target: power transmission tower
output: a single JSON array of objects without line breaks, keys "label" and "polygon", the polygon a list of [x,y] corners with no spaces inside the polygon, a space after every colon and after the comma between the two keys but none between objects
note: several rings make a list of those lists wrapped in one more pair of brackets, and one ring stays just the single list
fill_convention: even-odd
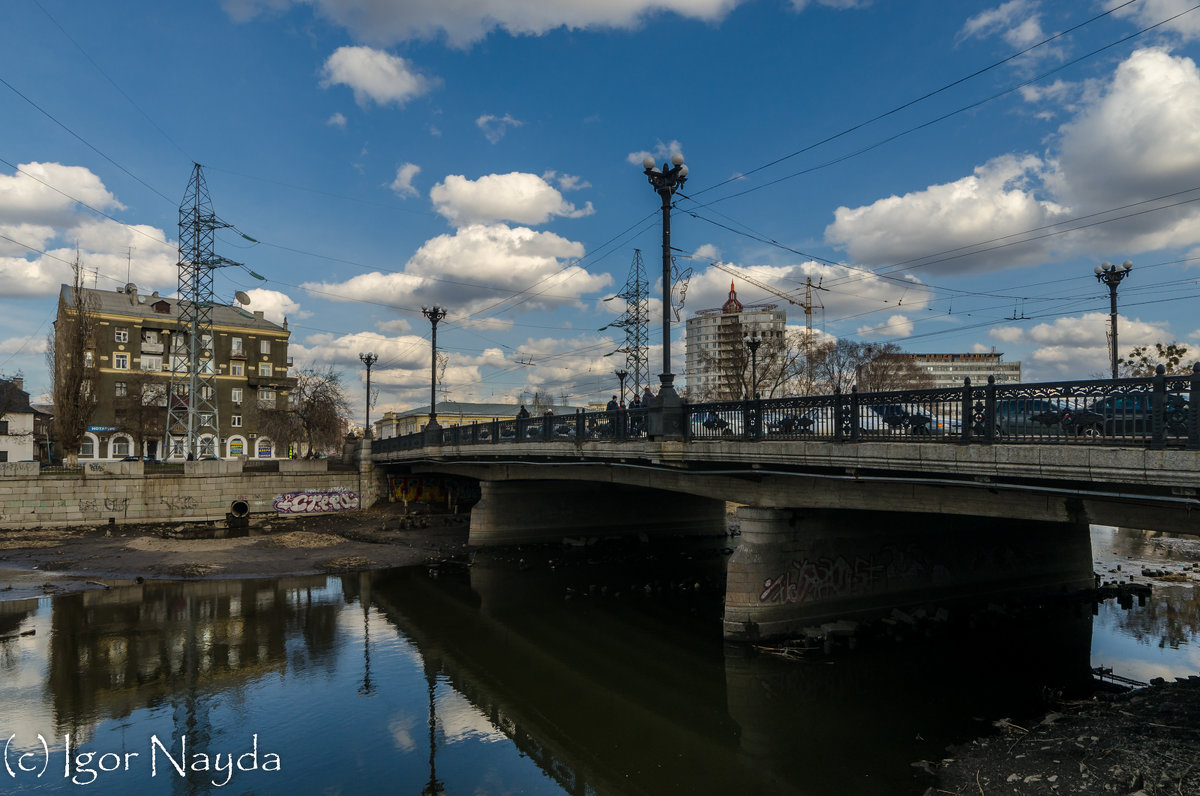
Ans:
[{"label": "power transmission tower", "polygon": [[219,424],[212,320],[213,306],[213,270],[236,262],[214,255],[213,246],[216,230],[231,227],[215,217],[201,165],[196,163],[179,211],[178,331],[171,337],[169,356],[171,376],[167,399],[167,456],[190,455],[198,458],[207,452],[199,450],[198,439],[207,435],[213,438],[212,456],[219,453]]},{"label": "power transmission tower", "polygon": [[648,299],[648,284],[640,250],[636,248],[625,286],[617,296],[625,301],[626,309],[621,318],[611,325],[625,329],[625,345],[618,349],[626,354],[626,368],[632,378],[634,394],[640,394],[644,385],[649,387],[648,344],[648,326],[649,322]]}]

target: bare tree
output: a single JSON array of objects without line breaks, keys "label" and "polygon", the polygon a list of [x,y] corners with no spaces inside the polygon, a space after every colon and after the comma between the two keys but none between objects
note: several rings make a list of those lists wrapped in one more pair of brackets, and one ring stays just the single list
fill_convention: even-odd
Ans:
[{"label": "bare tree", "polygon": [[901,348],[893,343],[861,343],[839,338],[815,347],[812,368],[821,391],[834,391],[847,392],[855,385],[861,393],[893,390],[926,388],[932,385],[932,378],[907,358]]},{"label": "bare tree", "polygon": [[[803,356],[802,339],[791,332],[780,333],[772,329],[761,333],[736,321],[721,326],[718,332],[720,344],[715,353],[703,349],[700,354],[701,370],[717,376],[715,385],[707,388],[689,386],[689,400],[720,401],[737,400],[756,391],[761,398],[778,397],[788,391],[798,367],[797,359]],[[762,342],[756,354],[752,355],[745,342],[746,335],[762,335]]]},{"label": "bare tree", "polygon": [[165,412],[168,384],[151,372],[142,370],[132,372],[120,383],[124,385],[124,395],[117,395],[114,400],[115,414],[118,426],[134,438],[134,453],[140,455],[145,448],[146,439],[159,439],[165,430]]},{"label": "bare tree", "polygon": [[48,340],[46,358],[53,386],[52,392],[55,409],[53,426],[54,434],[69,466],[77,466],[79,446],[97,404],[96,383],[95,341],[96,324],[94,297],[85,293],[82,281],[82,267],[77,253],[74,265],[74,280],[68,296],[60,295],[57,319]]},{"label": "bare tree", "polygon": [[351,410],[343,387],[341,374],[330,368],[323,370],[310,368],[299,371],[295,385],[284,408],[258,409],[260,430],[272,439],[282,443],[302,440],[307,443],[306,457],[311,458],[318,449],[337,447],[344,438],[345,420]]}]

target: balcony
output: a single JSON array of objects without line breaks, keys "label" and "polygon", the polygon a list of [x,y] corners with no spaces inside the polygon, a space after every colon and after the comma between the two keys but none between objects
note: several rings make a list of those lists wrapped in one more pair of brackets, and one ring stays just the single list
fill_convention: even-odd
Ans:
[{"label": "balcony", "polygon": [[164,350],[164,345],[161,343],[156,343],[142,342],[141,347],[141,354],[162,354]]},{"label": "balcony", "polygon": [[231,359],[240,360],[246,360],[247,356],[244,350],[238,351],[233,351],[229,354]]}]

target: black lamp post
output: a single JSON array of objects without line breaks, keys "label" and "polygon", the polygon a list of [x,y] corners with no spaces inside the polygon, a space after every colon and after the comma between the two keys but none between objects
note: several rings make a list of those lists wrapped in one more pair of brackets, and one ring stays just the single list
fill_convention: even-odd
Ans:
[{"label": "black lamp post", "polygon": [[1097,279],[1108,286],[1110,294],[1111,345],[1110,349],[1111,369],[1111,377],[1115,380],[1118,374],[1118,352],[1117,287],[1122,280],[1129,275],[1133,265],[1130,260],[1126,260],[1119,267],[1104,261],[1100,266],[1096,266],[1094,270]]},{"label": "black lamp post", "polygon": [[618,369],[613,373],[618,377],[620,384],[620,394],[621,404],[625,405],[625,381],[629,374],[625,369]]},{"label": "black lamp post", "polygon": [[436,336],[438,323],[447,316],[447,310],[436,305],[430,308],[422,307],[422,314],[431,322],[432,330],[431,364],[430,411],[427,429],[440,429],[436,416],[436,387],[437,349]]},{"label": "black lamp post", "polygon": [[366,367],[366,422],[364,430],[364,439],[370,439],[373,435],[369,417],[371,394],[370,390],[371,376],[371,368],[378,359],[377,354],[368,352],[369,353],[360,353],[359,357]]},{"label": "black lamp post", "polygon": [[654,159],[648,155],[643,162],[644,172],[650,184],[662,200],[662,272],[663,310],[662,331],[663,371],[660,375],[660,388],[656,403],[657,408],[661,409],[661,414],[650,419],[650,434],[673,440],[682,438],[682,415],[679,411],[680,399],[673,386],[673,375],[671,371],[670,340],[670,324],[672,281],[670,233],[670,220],[671,198],[679,187],[687,180],[688,168],[681,154],[677,153],[672,156],[670,163],[664,163],[661,169],[656,167]]},{"label": "black lamp post", "polygon": [[760,335],[755,336],[747,335],[744,338],[744,342],[751,354],[752,362],[752,372],[751,397],[754,401],[758,399],[757,380],[757,352],[763,341]]}]

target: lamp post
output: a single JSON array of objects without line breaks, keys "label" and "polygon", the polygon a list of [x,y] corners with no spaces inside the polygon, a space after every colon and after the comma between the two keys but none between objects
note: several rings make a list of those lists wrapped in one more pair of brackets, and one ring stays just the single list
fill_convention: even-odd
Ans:
[{"label": "lamp post", "polygon": [[1111,344],[1110,348],[1111,370],[1111,377],[1115,380],[1118,374],[1118,350],[1117,287],[1122,280],[1129,275],[1133,265],[1130,260],[1126,260],[1120,266],[1115,266],[1111,263],[1105,262],[1095,267],[1094,271],[1097,279],[1108,286],[1110,295]]},{"label": "lamp post", "polygon": [[427,429],[435,429],[440,428],[436,416],[436,380],[437,358],[437,345],[436,336],[438,323],[447,316],[447,310],[436,305],[430,308],[422,307],[422,313],[431,323],[432,328],[431,343],[431,362],[430,413]]},{"label": "lamp post", "polygon": [[625,405],[625,381],[629,374],[627,370],[619,369],[613,373],[618,377],[620,384],[620,395],[621,405]]},{"label": "lamp post", "polygon": [[682,415],[679,411],[680,399],[673,386],[673,375],[671,371],[670,340],[670,323],[672,286],[671,271],[670,219],[671,199],[678,188],[687,180],[688,168],[681,154],[677,153],[672,156],[670,163],[664,163],[661,169],[656,167],[654,159],[648,156],[643,162],[644,172],[651,186],[661,198],[662,222],[662,274],[663,308],[662,333],[663,371],[660,375],[660,387],[655,406],[662,411],[660,415],[650,417],[650,434],[665,439],[682,439]]},{"label": "lamp post", "polygon": [[371,368],[378,359],[376,353],[359,353],[359,358],[366,367],[366,392],[365,409],[366,421],[364,431],[364,439],[368,439],[373,436],[369,418],[371,394],[370,390],[371,376]]},{"label": "lamp post", "polygon": [[744,338],[744,342],[751,354],[752,362],[751,400],[758,400],[757,379],[757,352],[763,341],[760,335],[752,336],[747,334]]}]

